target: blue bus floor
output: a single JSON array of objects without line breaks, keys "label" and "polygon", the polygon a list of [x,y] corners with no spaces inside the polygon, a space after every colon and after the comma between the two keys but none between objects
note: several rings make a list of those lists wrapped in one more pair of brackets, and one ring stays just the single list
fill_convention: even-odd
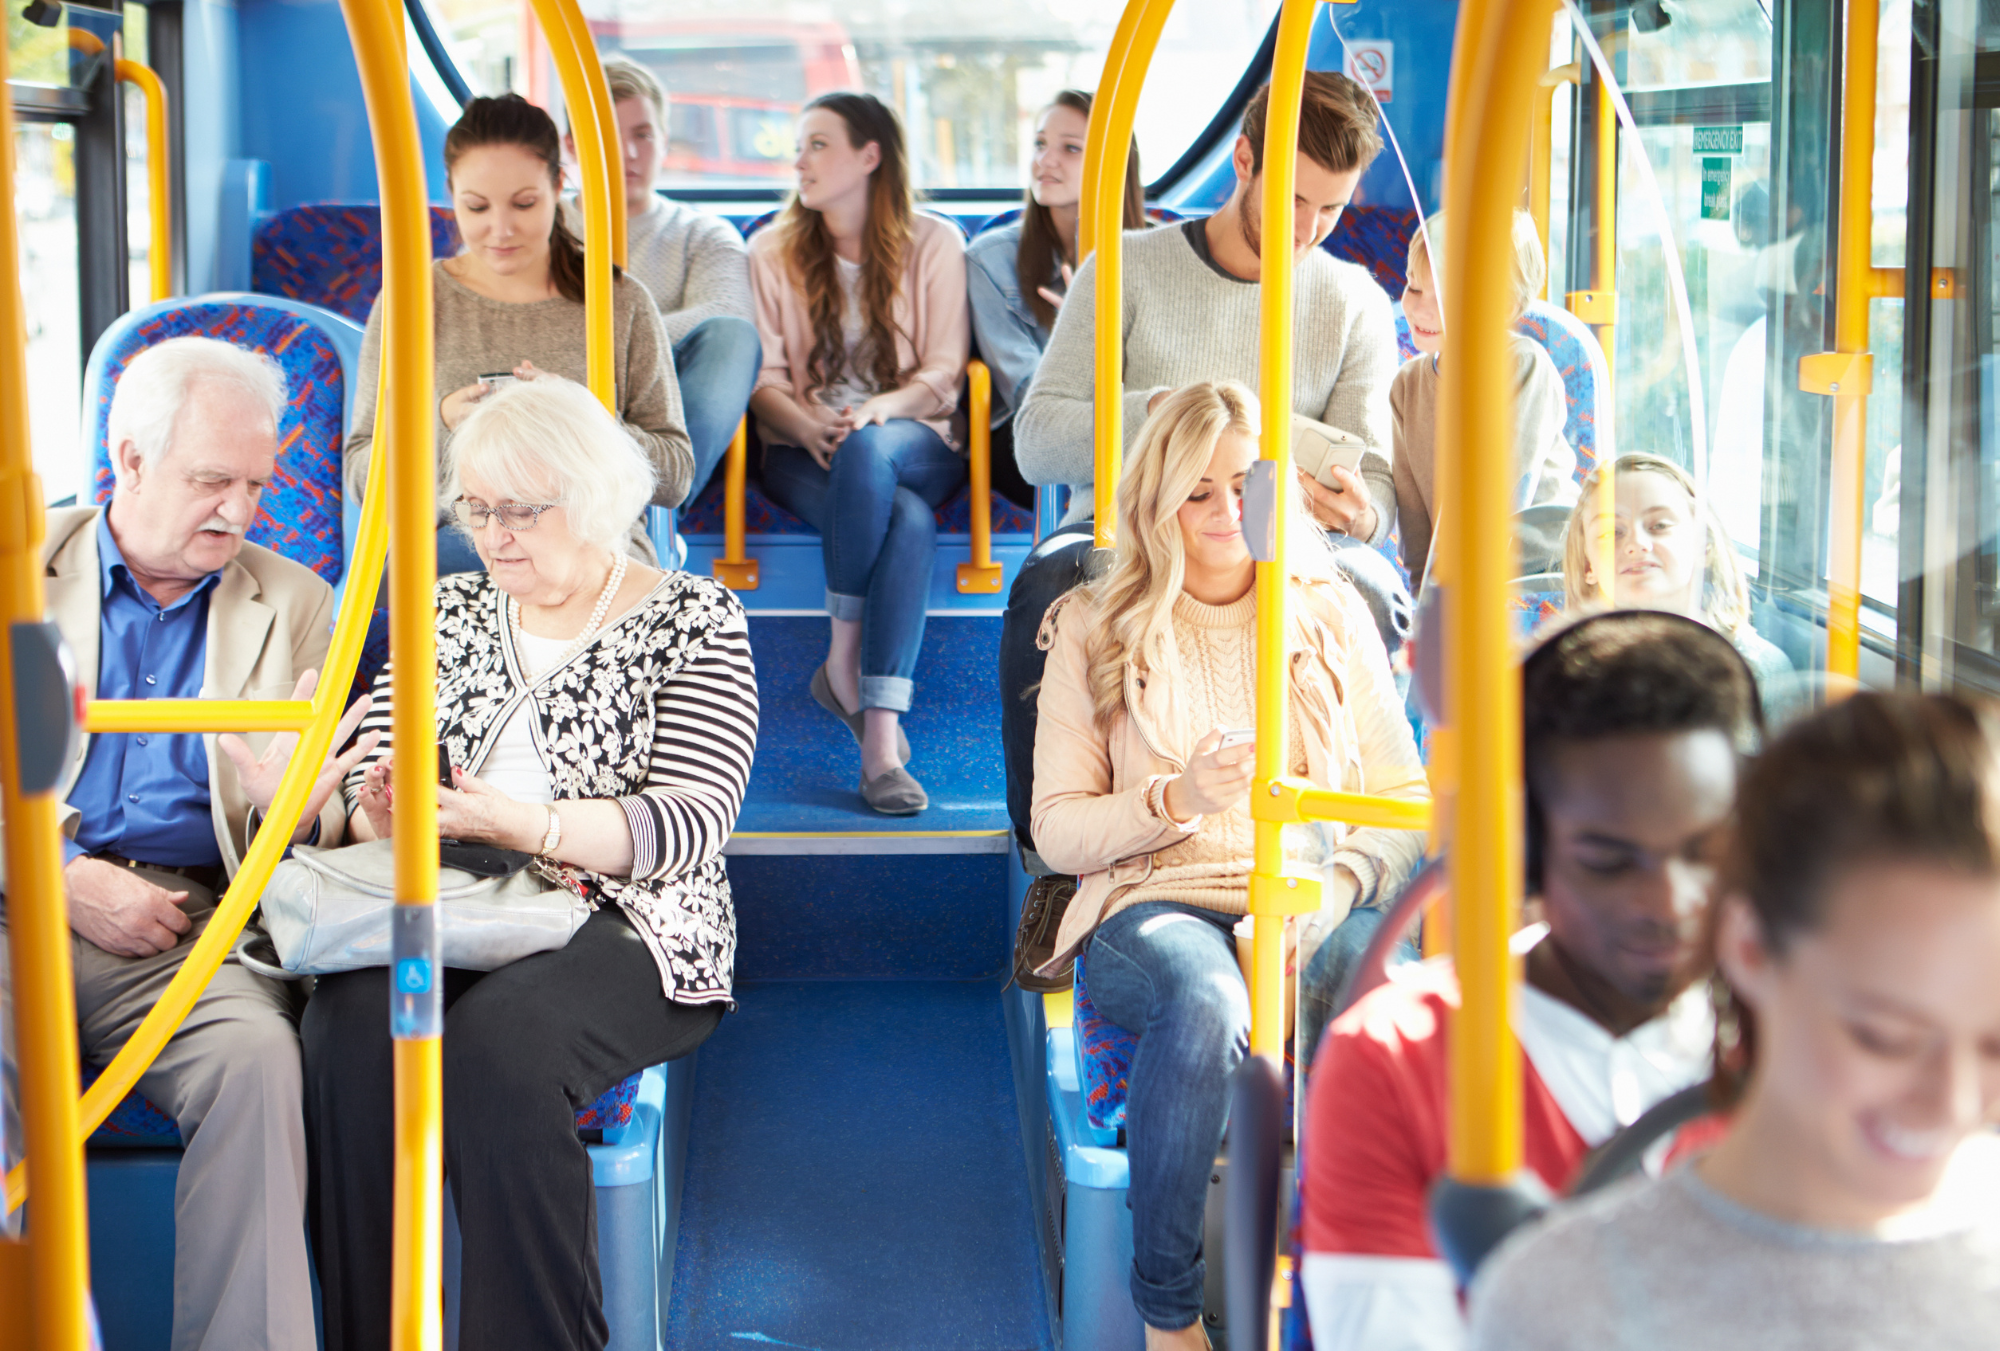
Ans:
[{"label": "blue bus floor", "polygon": [[739,1007],[700,1051],[667,1345],[674,1351],[746,1351],[759,1346],[834,1351],[1035,1351],[1051,1348],[998,982],[772,982],[737,986]]},{"label": "blue bus floor", "polygon": [[997,673],[1000,620],[996,617],[933,617],[927,625],[917,669],[914,705],[902,723],[913,750],[909,767],[932,799],[930,809],[914,817],[890,818],[871,812],[859,798],[860,750],[849,733],[810,698],[809,683],[826,656],[828,623],[823,617],[751,616],[749,629],[757,671],[761,707],[757,753],[747,797],[736,827],[739,832],[1001,830],[1007,826],[1004,774],[1000,749]]}]

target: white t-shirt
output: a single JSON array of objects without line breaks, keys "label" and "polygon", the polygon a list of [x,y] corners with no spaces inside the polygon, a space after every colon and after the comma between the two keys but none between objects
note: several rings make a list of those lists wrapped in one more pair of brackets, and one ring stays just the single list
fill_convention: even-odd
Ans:
[{"label": "white t-shirt", "polygon": [[[522,700],[503,726],[484,761],[474,771],[489,785],[517,801],[546,804],[554,801],[553,780],[533,738],[534,710],[532,698]],[[516,630],[513,634],[518,658],[531,680],[551,668],[572,644],[566,640],[536,637]]]},{"label": "white t-shirt", "polygon": [[836,411],[849,407],[857,407],[878,392],[865,372],[870,354],[863,350],[868,338],[863,299],[860,293],[861,265],[837,256],[835,260],[843,295],[843,367],[834,381],[814,394],[819,403]]}]

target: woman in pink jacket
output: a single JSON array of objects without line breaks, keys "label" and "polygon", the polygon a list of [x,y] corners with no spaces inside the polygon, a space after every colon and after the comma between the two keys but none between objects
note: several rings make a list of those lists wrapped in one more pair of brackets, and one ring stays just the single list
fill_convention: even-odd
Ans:
[{"label": "woman in pink jacket", "polygon": [[[1134,1237],[1131,1295],[1147,1326],[1147,1348],[1204,1348],[1202,1222],[1209,1172],[1222,1135],[1229,1077],[1247,1050],[1250,1006],[1231,931],[1246,912],[1255,831],[1248,807],[1255,746],[1224,733],[1255,724],[1255,568],[1240,528],[1242,485],[1257,454],[1258,404],[1241,384],[1191,385],[1168,396],[1145,424],[1118,488],[1116,554],[1108,573],[1052,605],[1040,636],[1049,656],[1039,696],[1032,831],[1044,862],[1081,878],[1047,971],[1080,952],[1078,975],[1100,1013],[1140,1037],[1128,1079],[1126,1122]],[[1422,801],[1430,793],[1376,625],[1311,525],[1302,496],[1290,491],[1292,599],[1285,652],[1290,674],[1286,772],[1326,787]],[[1325,904],[1312,929],[1323,935],[1356,907],[1376,908],[1395,894],[1423,851],[1420,833],[1293,825],[1285,828],[1287,859],[1320,871]]]},{"label": "woman in pink jacket", "polygon": [[927,795],[905,767],[910,750],[898,723],[910,706],[935,553],[935,510],[965,481],[964,436],[952,426],[970,345],[963,241],[955,225],[913,210],[901,128],[893,111],[869,94],[834,92],[810,101],[800,120],[796,192],[775,222],[750,241],[751,274],[764,362],[750,405],[764,445],[763,486],[772,499],[814,525],[822,535],[832,633],[827,661],[812,679],[812,694],[861,743],[861,796],[879,813],[910,816],[928,806]]}]

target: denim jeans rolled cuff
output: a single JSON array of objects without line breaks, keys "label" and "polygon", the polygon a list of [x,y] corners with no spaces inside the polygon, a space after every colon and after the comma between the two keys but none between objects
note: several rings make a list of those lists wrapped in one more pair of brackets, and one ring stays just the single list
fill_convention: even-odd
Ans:
[{"label": "denim jeans rolled cuff", "polygon": [[1135,1307],[1146,1324],[1164,1331],[1174,1331],[1198,1322],[1203,1313],[1206,1272],[1205,1258],[1201,1258],[1184,1275],[1165,1285],[1149,1282],[1139,1274],[1136,1265],[1130,1275],[1130,1288]]},{"label": "denim jeans rolled cuff", "polygon": [[863,619],[866,599],[864,596],[843,594],[828,589],[825,594],[825,605],[831,619],[846,622],[859,622]]},{"label": "denim jeans rolled cuff", "polygon": [[861,709],[881,709],[901,714],[909,712],[913,704],[914,680],[905,677],[865,675],[859,681],[859,701]]}]

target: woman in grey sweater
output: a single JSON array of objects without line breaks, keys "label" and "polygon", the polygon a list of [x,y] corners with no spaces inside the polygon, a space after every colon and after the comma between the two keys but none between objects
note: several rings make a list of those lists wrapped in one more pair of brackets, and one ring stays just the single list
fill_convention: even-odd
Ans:
[{"label": "woman in grey sweater", "polygon": [[1624,1186],[1563,1211],[1505,1245],[1473,1287],[1472,1344],[1479,1351],[1560,1348],[1734,1351],[1992,1347],[2000,1324],[2000,1143],[1991,1135],[2000,1104],[2000,725],[1995,708],[1951,697],[1860,693],[1793,727],[1764,752],[1740,785],[1737,829],[1712,930],[1720,987],[1716,1089],[1732,1115],[1720,1144],[1662,1180]]},{"label": "woman in grey sweater", "polygon": [[[558,213],[561,166],[560,134],[547,114],[517,95],[474,99],[445,138],[444,157],[463,252],[433,263],[438,452],[474,406],[500,384],[548,373],[585,383],[587,375],[583,250]],[[630,276],[613,272],[613,367],[616,413],[652,463],[657,481],[654,505],[674,507],[688,494],[693,461],[669,345],[650,294]],[[370,463],[381,337],[379,299],[367,323],[344,459],[346,490],[359,501]],[[450,524],[440,503],[438,551],[440,574],[479,570],[478,557]],[[628,534],[627,550],[643,562],[655,561],[642,521]]]}]

